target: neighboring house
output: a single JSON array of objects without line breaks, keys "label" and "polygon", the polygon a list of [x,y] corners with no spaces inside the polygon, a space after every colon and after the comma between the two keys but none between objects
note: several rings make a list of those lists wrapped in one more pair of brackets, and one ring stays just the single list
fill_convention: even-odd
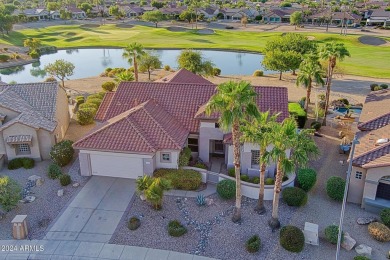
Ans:
[{"label": "neighboring house", "polygon": [[[187,146],[191,148],[193,157],[198,157],[205,162],[210,162],[215,157],[224,157],[227,165],[232,165],[233,161],[232,150],[229,143],[223,143],[227,135],[219,129],[218,120],[218,115],[206,116],[204,112],[205,105],[216,91],[216,86],[201,77],[184,70],[181,70],[157,82],[122,82],[115,92],[110,92],[106,94],[95,118],[102,123],[97,129],[74,144],[74,148],[79,150],[81,174],[86,176],[93,175],[99,175],[130,178],[136,178],[145,174],[150,175],[158,168],[178,168],[178,158],[182,149]],[[259,94],[257,101],[260,110],[265,111],[269,110],[273,113],[282,112],[277,120],[281,121],[288,116],[288,101],[286,88],[272,87],[255,87],[255,91]],[[254,164],[258,158],[259,146],[244,143],[244,149],[242,155],[242,172],[249,174],[251,170],[259,167]]]},{"label": "neighboring house", "polygon": [[41,20],[48,20],[50,15],[48,11],[42,8],[34,8],[32,9],[28,9],[20,10],[18,9],[14,11],[13,15],[17,15],[16,16],[20,15],[24,15],[28,18],[32,18],[40,21]]},{"label": "neighboring house", "polygon": [[314,14],[308,17],[307,19],[307,23],[313,23],[311,24],[320,23],[326,23],[325,19],[330,19],[329,24],[334,25],[339,25],[343,24],[343,20],[346,24],[350,25],[354,24],[358,24],[361,22],[362,16],[351,13],[345,12],[332,12],[326,11],[320,13]]},{"label": "neighboring house", "polygon": [[386,22],[389,27],[390,23],[390,11],[387,11],[379,9],[375,9],[367,20],[367,24],[370,25],[384,25]]},{"label": "neighboring house", "polygon": [[218,15],[220,11],[219,8],[209,7],[205,8],[199,9],[199,13],[203,15],[205,19],[211,19],[215,17],[217,17],[217,15]]},{"label": "neighboring house", "polygon": [[62,19],[60,17],[60,12],[58,11],[50,11],[50,18],[54,20]]},{"label": "neighboring house", "polygon": [[85,12],[82,10],[74,6],[70,6],[66,8],[68,12],[70,12],[72,16],[72,19],[83,19],[87,17]]},{"label": "neighboring house", "polygon": [[290,21],[290,17],[293,12],[297,11],[296,9],[284,8],[279,8],[277,9],[272,9],[267,12],[263,15],[263,21],[266,23],[289,23]]},{"label": "neighboring house", "polygon": [[349,188],[348,197],[349,202],[357,203],[367,210],[377,212],[382,208],[386,207],[390,207],[390,90],[382,90],[370,93],[366,98],[359,121],[357,137],[360,143],[356,145],[355,152],[352,161],[353,165]]},{"label": "neighboring house", "polygon": [[58,83],[32,83],[28,84],[0,85],[0,156],[4,156],[8,160],[20,157],[29,157],[38,160],[50,159],[49,153],[52,146],[63,139],[69,124],[70,119],[68,108],[68,99],[65,91],[60,87]]}]

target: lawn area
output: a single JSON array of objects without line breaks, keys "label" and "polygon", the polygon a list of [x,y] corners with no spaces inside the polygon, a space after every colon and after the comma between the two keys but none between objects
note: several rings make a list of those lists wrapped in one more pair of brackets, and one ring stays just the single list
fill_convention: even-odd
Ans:
[{"label": "lawn area", "polygon": [[[144,26],[135,26],[132,28],[119,28],[115,25],[105,25],[97,28],[85,27],[78,25],[62,25],[36,29],[30,29],[19,31],[11,32],[9,36],[0,37],[0,43],[10,44],[19,46],[23,46],[23,40],[29,37],[40,38],[43,44],[53,45],[59,48],[84,47],[124,47],[130,42],[136,41],[141,43],[148,48],[205,48],[241,50],[261,52],[267,41],[281,34],[280,32],[248,32],[238,31],[216,30],[214,35],[205,35],[199,34],[195,31],[181,32],[172,32],[165,28],[156,28]],[[342,64],[343,71],[348,74],[381,78],[390,78],[390,46],[371,46],[360,43],[358,39],[360,35],[354,35],[342,36],[337,34],[325,33],[304,33],[308,36],[314,37],[320,44],[331,41],[335,41],[344,42],[351,54],[351,58],[347,58]]]}]

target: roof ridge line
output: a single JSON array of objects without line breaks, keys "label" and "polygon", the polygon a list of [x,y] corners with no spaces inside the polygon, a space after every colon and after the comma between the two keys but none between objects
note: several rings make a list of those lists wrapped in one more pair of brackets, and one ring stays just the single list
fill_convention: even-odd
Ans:
[{"label": "roof ridge line", "polygon": [[154,151],[156,151],[155,147],[147,140],[146,139],[141,133],[139,129],[140,127],[135,124],[135,123],[130,121],[128,118],[128,116],[129,116],[134,112],[138,110],[136,110],[129,113],[130,114],[123,119],[126,120],[129,125],[137,132],[138,136],[140,136],[140,138]]},{"label": "roof ridge line", "polygon": [[383,148],[387,148],[385,147],[390,146],[390,142],[387,143],[382,145],[380,145],[377,147],[373,149],[361,154],[358,156],[354,158],[352,158],[352,161],[354,161],[360,158],[369,154],[377,151],[382,149]]},{"label": "roof ridge line", "polygon": [[386,116],[390,116],[390,112],[387,113],[382,115],[381,115],[370,120],[366,122],[360,124],[357,126],[360,130],[360,126],[361,127],[365,125],[373,122],[377,120]]}]

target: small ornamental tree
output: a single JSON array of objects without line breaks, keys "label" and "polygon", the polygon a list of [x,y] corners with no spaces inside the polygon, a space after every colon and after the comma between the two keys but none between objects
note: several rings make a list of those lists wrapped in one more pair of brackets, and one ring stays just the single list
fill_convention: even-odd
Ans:
[{"label": "small ornamental tree", "polygon": [[145,12],[142,16],[142,20],[143,20],[154,23],[156,28],[157,28],[158,23],[163,20],[164,17],[162,12],[158,10],[154,10],[156,11],[151,11]]},{"label": "small ornamental tree", "polygon": [[74,150],[72,146],[73,142],[69,140],[63,140],[52,147],[50,154],[52,160],[60,166],[62,167],[70,163],[73,158],[74,152]]},{"label": "small ornamental tree", "polygon": [[9,176],[3,176],[5,177],[0,177],[0,205],[5,211],[9,211],[16,207],[16,206],[18,202],[21,198],[21,188],[19,184],[14,180],[8,177]]},{"label": "small ornamental tree", "polygon": [[53,77],[57,77],[62,83],[62,87],[65,87],[64,82],[65,79],[73,75],[75,67],[71,62],[68,62],[62,59],[58,60],[57,59],[54,63],[50,63],[44,67],[44,70]]}]

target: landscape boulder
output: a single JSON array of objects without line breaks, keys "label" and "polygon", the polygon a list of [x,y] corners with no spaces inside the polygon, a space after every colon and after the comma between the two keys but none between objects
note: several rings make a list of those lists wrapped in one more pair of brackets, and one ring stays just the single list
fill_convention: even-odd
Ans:
[{"label": "landscape boulder", "polygon": [[356,253],[363,256],[369,257],[371,256],[372,248],[366,245],[362,244],[358,246],[355,249]]},{"label": "landscape boulder", "polygon": [[348,251],[352,250],[356,243],[356,240],[353,239],[349,234],[350,233],[345,232],[344,234],[344,238],[342,243],[341,246]]},{"label": "landscape boulder", "polygon": [[62,195],[63,197],[64,192],[64,191],[65,190],[61,189],[57,191],[57,196],[61,197]]},{"label": "landscape boulder", "polygon": [[357,220],[357,224],[362,225],[367,225],[373,222],[375,222],[378,220],[374,217],[359,217]]},{"label": "landscape boulder", "polygon": [[36,186],[40,186],[43,185],[44,181],[45,180],[41,177],[36,175],[31,175],[33,176],[28,177],[28,180],[34,182]]},{"label": "landscape boulder", "polygon": [[34,201],[35,201],[36,197],[34,196],[26,196],[24,199],[25,203],[30,203]]},{"label": "landscape boulder", "polygon": [[80,184],[76,182],[72,184],[73,188],[74,186],[75,188],[80,186]]}]

